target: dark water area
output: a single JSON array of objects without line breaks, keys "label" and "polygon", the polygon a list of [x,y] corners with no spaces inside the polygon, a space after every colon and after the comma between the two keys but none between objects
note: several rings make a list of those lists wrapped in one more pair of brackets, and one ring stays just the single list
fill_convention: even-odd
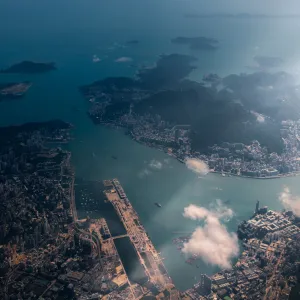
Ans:
[{"label": "dark water area", "polygon": [[123,225],[113,207],[111,203],[107,201],[103,192],[105,188],[102,182],[92,181],[86,181],[82,179],[76,179],[75,188],[75,192],[76,206],[78,213],[79,218],[88,216],[91,218],[100,218],[102,217],[106,219],[109,228],[112,236],[116,236],[126,234],[126,231]]},{"label": "dark water area", "polygon": [[132,283],[143,283],[148,280],[147,279],[146,275],[143,268],[140,263],[139,260],[138,256],[129,238],[125,237],[126,238],[115,239],[114,242],[124,267],[129,279]]},{"label": "dark water area", "polygon": [[292,288],[291,293],[289,297],[289,300],[297,300],[299,299],[300,291],[300,285],[299,283],[294,287]]}]

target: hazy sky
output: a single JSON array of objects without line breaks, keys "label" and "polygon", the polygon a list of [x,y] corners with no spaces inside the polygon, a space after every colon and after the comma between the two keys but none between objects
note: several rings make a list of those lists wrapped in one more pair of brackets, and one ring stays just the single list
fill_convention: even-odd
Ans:
[{"label": "hazy sky", "polygon": [[199,10],[215,12],[217,11],[230,12],[239,12],[262,13],[276,14],[287,13],[300,13],[300,0],[185,0],[181,0],[182,2],[186,2],[190,5],[194,6],[196,5]]},{"label": "hazy sky", "polygon": [[205,13],[210,12],[239,12],[262,13],[278,14],[291,13],[300,13],[300,0],[62,0],[54,0],[50,1],[46,0],[28,0],[24,1],[16,0],[2,0],[0,3],[0,8],[2,7],[20,9],[23,7],[35,7],[37,8],[51,6],[55,6],[63,8],[68,7],[70,10],[76,6],[86,7],[92,5],[98,5],[103,8],[106,7],[113,7],[117,10],[122,6],[126,6],[130,8],[153,7],[162,7],[174,5],[183,8],[194,10]]},{"label": "hazy sky", "polygon": [[148,24],[150,29],[151,26],[167,26],[168,22],[170,27],[173,26],[172,19],[190,13],[206,14],[215,13],[260,13],[272,15],[293,14],[300,14],[300,0],[50,0],[0,0],[0,18],[5,28],[0,28],[0,30],[8,31],[14,28],[23,28],[47,27],[52,28],[57,27],[58,30],[63,30],[69,26],[93,27],[106,26],[109,32],[108,24],[117,27],[119,23],[121,27],[127,24],[132,24],[132,28],[138,24]]}]

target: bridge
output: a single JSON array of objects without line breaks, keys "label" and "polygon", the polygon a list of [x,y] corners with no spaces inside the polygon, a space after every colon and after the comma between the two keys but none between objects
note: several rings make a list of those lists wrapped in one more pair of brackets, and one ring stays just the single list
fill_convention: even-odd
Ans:
[{"label": "bridge", "polygon": [[112,238],[113,240],[122,238],[126,237],[130,237],[129,236],[128,234],[123,234],[125,235],[121,235],[113,237]]}]

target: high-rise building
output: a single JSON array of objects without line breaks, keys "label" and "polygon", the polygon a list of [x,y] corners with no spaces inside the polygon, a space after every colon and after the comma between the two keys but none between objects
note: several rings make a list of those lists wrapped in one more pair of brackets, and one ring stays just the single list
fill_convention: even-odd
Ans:
[{"label": "high-rise building", "polygon": [[259,200],[257,200],[256,204],[255,213],[257,214],[259,210],[259,203],[260,205]]}]

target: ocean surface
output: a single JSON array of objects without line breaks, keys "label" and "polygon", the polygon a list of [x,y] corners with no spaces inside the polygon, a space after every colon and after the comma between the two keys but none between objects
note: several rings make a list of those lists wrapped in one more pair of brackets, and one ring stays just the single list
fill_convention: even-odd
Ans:
[{"label": "ocean surface", "polygon": [[[134,76],[138,65],[153,65],[161,53],[185,53],[198,57],[197,68],[191,75],[191,79],[200,80],[203,74],[214,72],[224,76],[232,73],[253,72],[253,57],[257,55],[278,56],[284,59],[283,69],[297,74],[299,70],[300,52],[294,50],[300,48],[299,32],[300,21],[296,19],[229,19],[223,18],[187,19],[184,14],[196,11],[196,1],[185,6],[183,1],[104,1],[53,1],[4,1],[0,3],[0,69],[23,60],[48,62],[54,60],[59,70],[45,74],[33,75],[16,75],[0,74],[0,82],[31,80],[33,85],[23,100],[0,102],[0,126],[60,118],[73,123],[75,127],[73,131],[74,140],[67,146],[72,152],[72,160],[78,177],[90,180],[100,180],[117,177],[120,181],[157,249],[161,253],[168,271],[177,287],[182,290],[189,288],[198,280],[201,273],[213,274],[219,268],[199,262],[199,268],[187,264],[171,240],[177,237],[190,234],[199,223],[183,218],[183,209],[190,204],[208,207],[217,199],[223,200],[235,213],[234,218],[225,224],[230,232],[236,231],[238,223],[252,214],[257,199],[272,209],[282,209],[278,196],[287,185],[293,194],[300,195],[300,177],[269,180],[254,180],[210,174],[203,178],[199,178],[182,164],[157,150],[148,148],[132,141],[120,131],[93,125],[86,113],[88,105],[78,91],[78,86],[109,76]],[[170,40],[178,36],[203,36],[217,38],[220,42],[220,49],[213,51],[190,51],[188,47],[171,44]],[[121,57],[130,57],[133,61],[127,64],[114,62]],[[161,169],[153,169],[150,165],[152,160],[160,161]],[[127,40],[140,40],[138,45],[124,46]],[[97,63],[92,62],[94,54],[102,60]],[[154,202],[162,203],[162,208],[155,207]],[[81,217],[87,214],[83,211],[79,211]],[[97,213],[93,213],[91,217],[97,217]]]}]

